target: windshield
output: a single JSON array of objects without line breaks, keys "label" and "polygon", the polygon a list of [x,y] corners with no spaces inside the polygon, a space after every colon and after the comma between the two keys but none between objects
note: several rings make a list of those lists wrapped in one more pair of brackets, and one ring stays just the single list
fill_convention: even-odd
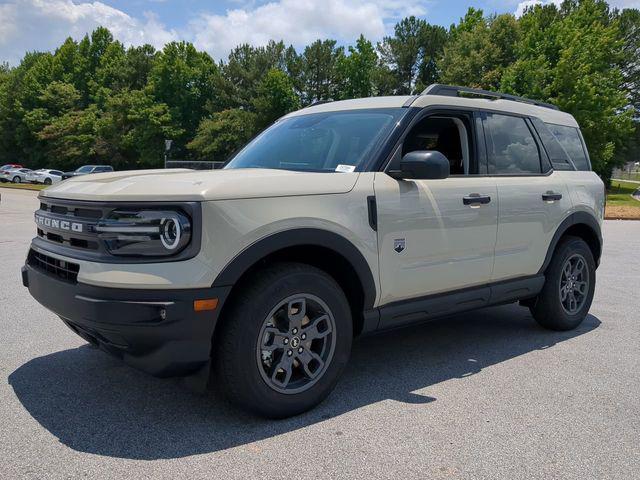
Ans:
[{"label": "windshield", "polygon": [[409,110],[401,108],[390,108],[328,112],[304,115],[284,119],[271,126],[242,149],[225,167],[229,169],[242,168],[263,168],[323,172],[352,172],[358,169],[375,149],[387,136],[400,119]]},{"label": "windshield", "polygon": [[87,172],[91,172],[93,168],[92,166],[82,166],[77,169],[76,172],[80,172],[82,173]]}]

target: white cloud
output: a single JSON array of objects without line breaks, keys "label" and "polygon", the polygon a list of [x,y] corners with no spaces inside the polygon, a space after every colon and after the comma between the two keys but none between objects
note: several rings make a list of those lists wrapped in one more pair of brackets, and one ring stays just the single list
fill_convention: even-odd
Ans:
[{"label": "white cloud", "polygon": [[[559,6],[562,2],[562,0],[525,0],[518,3],[514,13],[518,18],[523,14],[527,7],[531,7],[538,4],[547,4],[554,3]],[[611,7],[615,7],[620,9],[629,8],[640,8],[640,0],[609,0],[608,2]]]},{"label": "white cloud", "polygon": [[225,58],[233,47],[243,43],[255,45],[264,45],[271,39],[284,41],[298,47],[305,45],[319,38],[332,38],[345,41],[351,41],[361,34],[373,40],[380,39],[397,20],[408,15],[422,16],[426,14],[425,2],[417,0],[380,0],[376,1],[354,0],[280,0],[261,5],[227,10],[224,15],[203,13],[189,24],[196,47],[207,50],[216,58]]},{"label": "white cloud", "polygon": [[137,18],[99,1],[63,0],[8,0],[7,4],[0,0],[0,60],[16,64],[26,51],[55,49],[69,36],[79,39],[99,26],[107,27],[115,37],[126,45],[149,43],[160,48],[167,42],[180,39],[193,41],[198,48],[208,51],[214,58],[225,59],[232,48],[242,43],[264,46],[270,39],[281,40],[301,47],[319,38],[333,38],[343,42],[351,42],[361,33],[371,40],[378,40],[389,32],[395,22],[408,15],[424,16],[427,12],[426,7],[434,0],[272,0],[268,3],[258,4],[253,0],[237,0],[236,6],[223,14],[203,13],[196,16],[181,30],[169,29],[152,13],[146,13],[143,18]]},{"label": "white cloud", "polygon": [[541,5],[550,4],[555,4],[559,7],[563,0],[524,0],[518,4],[514,13],[517,18],[523,15],[525,11],[528,7],[532,7],[539,4]]},{"label": "white cloud", "polygon": [[58,46],[69,36],[78,39],[100,26],[107,27],[115,37],[126,45],[149,43],[157,47],[162,47],[166,42],[177,39],[177,33],[173,30],[168,30],[161,24],[153,13],[146,13],[142,19],[137,19],[119,10],[97,1],[90,3],[75,3],[71,0],[11,0],[0,6],[0,60],[16,64],[26,51],[39,50],[49,50]]}]

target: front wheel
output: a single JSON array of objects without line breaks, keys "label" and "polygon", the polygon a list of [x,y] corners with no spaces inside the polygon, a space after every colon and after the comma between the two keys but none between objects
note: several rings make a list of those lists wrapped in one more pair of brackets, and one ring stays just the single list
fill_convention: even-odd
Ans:
[{"label": "front wheel", "polygon": [[595,271],[596,267],[592,252],[584,240],[577,237],[565,237],[558,246],[545,275],[546,279],[543,289],[530,307],[531,312],[535,320],[544,327],[554,330],[569,330],[577,327],[585,318],[591,305],[594,293],[596,280]]},{"label": "front wheel", "polygon": [[12,180],[12,183],[18,184],[21,183],[21,178],[18,176],[14,176]]},{"label": "front wheel", "polygon": [[321,402],[334,388],[349,358],[352,338],[352,322],[350,308],[344,293],[335,281],[323,271],[305,264],[281,263],[255,274],[251,281],[240,285],[224,316],[215,346],[214,361],[216,376],[223,391],[232,401],[258,414],[273,418],[284,418],[304,412]]}]

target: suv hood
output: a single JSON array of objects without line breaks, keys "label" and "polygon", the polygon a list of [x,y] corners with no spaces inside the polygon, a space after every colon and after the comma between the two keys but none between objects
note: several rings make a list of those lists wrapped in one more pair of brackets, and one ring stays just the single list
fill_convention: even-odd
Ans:
[{"label": "suv hood", "polygon": [[358,177],[358,173],[318,173],[265,169],[238,169],[203,171],[180,169],[151,170],[127,171],[94,174],[73,177],[41,192],[41,197],[95,201],[200,201],[292,196],[347,193],[353,188]]}]

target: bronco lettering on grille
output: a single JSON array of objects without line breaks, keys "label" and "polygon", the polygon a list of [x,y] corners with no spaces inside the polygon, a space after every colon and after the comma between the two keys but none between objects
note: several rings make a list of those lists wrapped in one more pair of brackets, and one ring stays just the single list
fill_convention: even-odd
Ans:
[{"label": "bronco lettering on grille", "polygon": [[51,228],[70,231],[82,233],[83,229],[83,224],[81,223],[55,219],[36,214],[35,215],[35,220],[37,224],[43,226]]}]

